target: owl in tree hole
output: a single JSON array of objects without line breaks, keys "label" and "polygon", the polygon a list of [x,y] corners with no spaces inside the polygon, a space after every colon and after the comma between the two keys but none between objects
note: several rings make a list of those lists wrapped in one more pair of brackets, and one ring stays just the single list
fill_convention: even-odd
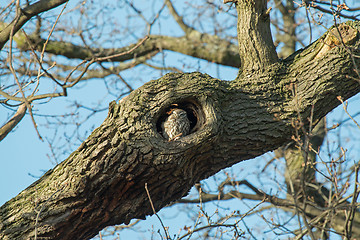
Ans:
[{"label": "owl in tree hole", "polygon": [[171,109],[168,113],[169,115],[162,124],[162,129],[163,137],[169,141],[171,141],[176,140],[189,134],[190,130],[190,122],[187,116],[187,114],[185,110],[176,108],[178,109]]}]

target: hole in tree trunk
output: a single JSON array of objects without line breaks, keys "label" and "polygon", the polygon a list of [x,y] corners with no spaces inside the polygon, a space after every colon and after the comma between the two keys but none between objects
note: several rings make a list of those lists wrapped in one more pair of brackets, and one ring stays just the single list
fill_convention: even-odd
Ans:
[{"label": "hole in tree trunk", "polygon": [[197,131],[203,127],[206,121],[206,118],[203,110],[201,106],[196,99],[187,99],[185,100],[173,103],[162,111],[156,125],[158,133],[159,132],[163,137],[163,132],[162,125],[163,123],[169,115],[174,109],[181,109],[186,111],[188,119],[189,119],[190,123],[190,131],[189,135]]}]

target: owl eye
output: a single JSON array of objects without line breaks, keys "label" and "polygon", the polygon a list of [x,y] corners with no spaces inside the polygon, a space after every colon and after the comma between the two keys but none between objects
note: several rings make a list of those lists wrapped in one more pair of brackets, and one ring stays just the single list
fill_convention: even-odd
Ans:
[{"label": "owl eye", "polygon": [[178,113],[180,116],[186,116],[187,115],[185,111],[182,111]]}]

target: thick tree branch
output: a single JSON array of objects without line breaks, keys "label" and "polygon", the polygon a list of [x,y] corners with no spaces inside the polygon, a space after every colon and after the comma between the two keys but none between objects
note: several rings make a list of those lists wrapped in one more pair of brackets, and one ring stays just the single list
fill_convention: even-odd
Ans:
[{"label": "thick tree branch", "polygon": [[[347,99],[360,91],[360,85],[354,80],[356,76],[351,55],[333,41],[329,47],[326,35],[306,49],[298,52],[283,62],[271,65],[259,72],[240,77],[232,82],[219,80],[200,73],[178,74],[168,74],[157,80],[149,82],[118,103],[112,102],[106,119],[73,154],[17,196],[0,207],[0,238],[6,239],[31,238],[36,228],[39,237],[48,237],[54,239],[90,238],[105,226],[126,223],[135,218],[142,218],[153,213],[145,189],[146,183],[151,196],[154,207],[157,211],[169,203],[186,195],[193,184],[235,163],[258,156],[270,150],[275,149],[289,141],[294,132],[292,123],[300,117],[305,122],[311,116],[315,123],[339,104],[337,96]],[[192,123],[191,133],[175,141],[168,141],[163,138],[160,127],[166,113],[174,104],[186,110]],[[360,24],[356,22],[340,29],[343,37],[348,33],[358,31]],[[349,41],[342,41],[354,48],[357,55],[360,43],[356,35]],[[360,64],[360,60],[355,57],[355,64]]]},{"label": "thick tree branch", "polygon": [[[168,50],[180,53],[228,66],[236,67],[240,67],[240,58],[237,46],[229,41],[222,39],[214,35],[202,34],[196,31],[192,31],[190,35],[181,37],[175,37],[154,35],[150,35],[148,40],[141,46],[131,53],[123,55],[119,57],[112,58],[111,61],[116,62],[121,62],[138,58],[144,56],[153,55],[158,52],[164,50]],[[86,47],[75,45],[69,42],[53,41],[49,41],[45,49],[45,52],[68,57],[66,58],[88,59],[92,58],[94,55],[99,58],[123,52],[133,48],[137,44],[132,44],[128,46],[121,48],[106,49],[94,48],[90,49]],[[45,43],[45,39],[33,39],[33,42],[37,44],[35,48],[40,52],[43,48],[43,44]],[[29,46],[18,38],[17,45],[21,50],[28,50]]]},{"label": "thick tree branch", "polygon": [[272,39],[270,28],[270,19],[269,15],[271,9],[267,9],[267,0],[261,0],[255,1],[249,0],[238,0],[236,5],[238,16],[238,23],[237,25],[238,33],[239,51],[242,65],[240,69],[241,72],[245,71],[246,72],[258,71],[263,69],[272,64],[277,62],[278,60],[277,54]]}]

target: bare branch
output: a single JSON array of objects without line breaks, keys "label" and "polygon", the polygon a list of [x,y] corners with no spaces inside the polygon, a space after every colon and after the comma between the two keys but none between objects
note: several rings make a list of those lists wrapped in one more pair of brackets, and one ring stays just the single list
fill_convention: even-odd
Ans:
[{"label": "bare branch", "polygon": [[0,141],[1,141],[10,133],[12,129],[14,129],[17,125],[22,119],[25,115],[26,111],[27,108],[26,108],[25,104],[21,104],[18,108],[16,112],[12,118],[5,124],[0,128]]},{"label": "bare branch", "polygon": [[10,39],[11,32],[14,34],[19,30],[23,27],[22,26],[34,16],[43,12],[45,12],[65,3],[66,2],[68,2],[68,0],[41,0],[20,10],[20,15],[15,18],[7,27],[0,32],[0,49],[2,49],[7,41]]},{"label": "bare branch", "polygon": [[172,0],[165,0],[166,6],[167,6],[169,10],[171,15],[173,16],[175,20],[181,28],[185,33],[187,36],[191,31],[195,31],[195,29],[189,26],[184,22],[183,17],[180,16],[174,7],[171,1]]},{"label": "bare branch", "polygon": [[[334,13],[334,11],[330,10],[327,9],[315,4],[313,4],[308,0],[306,1],[305,1],[307,5],[324,13],[333,15]],[[342,13],[339,11],[335,13],[337,14],[337,15],[344,18],[354,20],[359,20],[358,16],[352,16],[346,15]]]},{"label": "bare branch", "polygon": [[[122,48],[110,48],[106,49],[100,48],[89,48],[62,41],[49,41],[45,49],[45,52],[63,56],[72,59],[80,59],[87,60],[93,58],[94,56],[98,58],[98,61],[106,61],[108,56],[112,56],[111,61],[114,62],[122,62],[144,56],[154,55],[160,51],[168,50],[195,57],[227,66],[238,67],[240,66],[240,57],[238,51],[238,46],[227,40],[218,37],[214,35],[202,34],[196,31],[189,36],[177,37],[154,35],[149,35],[149,39],[147,40],[140,46],[130,53],[124,55],[123,52],[127,52],[139,44],[139,42]],[[32,38],[32,41],[38,43],[38,44],[35,48],[40,51],[42,50],[42,45],[45,41],[45,39],[37,40]],[[18,45],[22,50],[26,50],[30,47],[19,42],[18,41]],[[217,48],[217,52],[213,50]]]}]

